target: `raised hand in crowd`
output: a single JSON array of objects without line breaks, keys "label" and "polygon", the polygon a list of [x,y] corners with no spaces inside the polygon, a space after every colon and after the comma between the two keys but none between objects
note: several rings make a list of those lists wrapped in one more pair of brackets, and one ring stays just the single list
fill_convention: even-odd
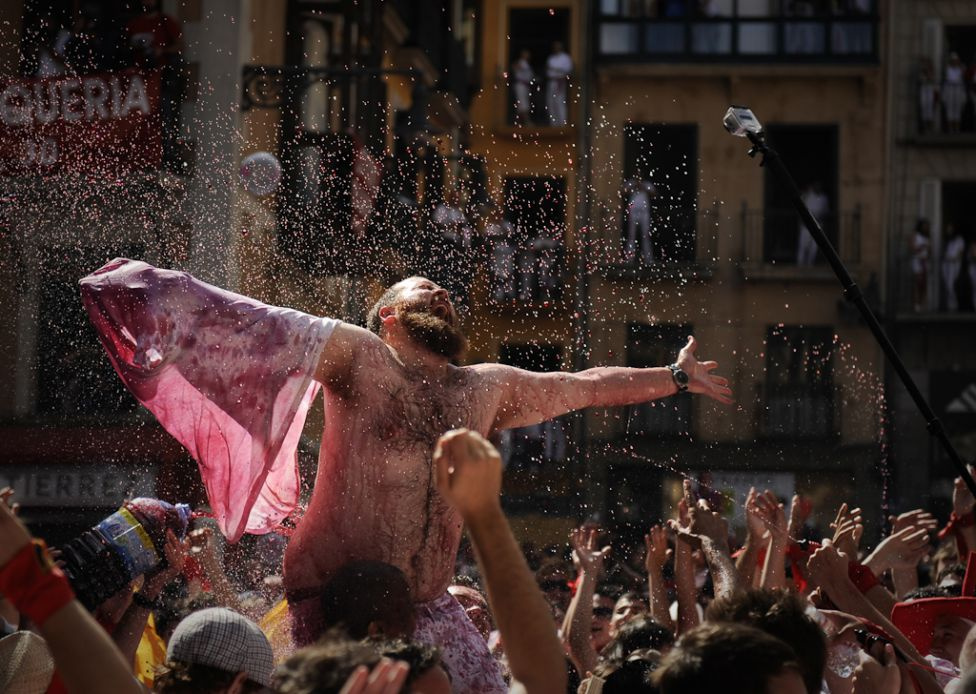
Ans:
[{"label": "raised hand in crowd", "polygon": [[788,522],[784,507],[771,491],[767,490],[755,496],[754,502],[757,514],[768,531],[768,538],[767,550],[760,582],[762,588],[786,589],[785,560],[789,542],[788,529]]},{"label": "raised hand in crowd", "polygon": [[881,650],[879,659],[860,650],[859,655],[859,663],[852,676],[853,694],[900,694],[902,678],[894,648],[891,644],[886,644],[882,647],[878,646],[874,647]]},{"label": "raised hand in crowd", "polygon": [[668,545],[668,536],[667,529],[660,525],[654,525],[644,537],[645,549],[644,567],[647,573],[649,609],[650,614],[653,619],[670,630],[674,632],[674,624],[669,612],[668,592],[665,584],[663,570],[668,561],[672,558],[673,552]]},{"label": "raised hand in crowd", "polygon": [[[974,509],[976,505],[972,494],[961,477],[957,477],[954,481],[952,504],[953,508],[951,522],[957,542],[958,553],[959,557],[966,557],[970,551],[976,550],[976,518],[974,518]],[[971,475],[976,475],[976,468],[969,464],[967,467]]]},{"label": "raised hand in crowd", "polygon": [[[694,548],[689,536],[676,533],[675,558],[675,568],[674,573],[677,603],[677,615],[678,619],[677,634],[683,634],[697,626],[701,620],[698,604],[693,553]],[[677,505],[677,518],[668,522],[669,527],[673,528],[676,524],[682,527],[690,527],[691,523],[690,508],[695,505],[694,495],[691,481],[686,478],[683,482],[683,494]]]},{"label": "raised hand in crowd", "polygon": [[706,500],[700,499],[695,502],[691,493],[690,481],[685,481],[683,501],[688,509],[686,525],[681,519],[669,521],[669,525],[679,538],[691,545],[701,549],[712,577],[716,597],[728,596],[739,588],[740,580],[729,552],[728,541],[728,523],[720,514],[711,510]]},{"label": "raised hand in crowd", "polygon": [[76,600],[65,576],[53,561],[42,542],[32,540],[30,533],[15,515],[9,503],[11,492],[6,488],[0,495],[0,591],[37,626],[54,660],[58,675],[69,692],[80,694],[138,693],[142,691],[122,655],[108,636],[81,604]]},{"label": "raised hand in crowd", "polygon": [[466,524],[487,591],[490,606],[504,643],[512,676],[525,691],[562,694],[566,691],[567,669],[562,647],[552,623],[550,610],[528,567],[500,505],[502,463],[497,450],[479,434],[463,428],[446,433],[437,443],[433,455],[437,488],[446,501],[457,508]]},{"label": "raised hand in crowd", "polygon": [[158,599],[164,588],[181,575],[186,557],[187,546],[171,530],[167,530],[164,551],[165,560],[158,569],[146,575],[142,586],[130,599],[126,596],[129,603],[111,633],[113,639],[127,662],[132,662],[134,658],[151,612],[158,606]]},{"label": "raised hand in crowd", "polygon": [[581,527],[570,532],[570,544],[573,549],[574,563],[578,565],[580,572],[576,585],[576,592],[571,601],[563,623],[563,642],[567,646],[578,672],[582,673],[595,670],[598,660],[598,655],[591,642],[593,615],[593,598],[597,582],[604,571],[605,562],[611,551],[611,546],[599,547],[600,529]]},{"label": "raised hand in crowd", "polygon": [[213,529],[209,527],[202,527],[192,531],[187,535],[189,556],[198,562],[208,580],[213,594],[217,601],[217,604],[243,613],[244,611],[238,594],[231,583],[217,554]]},{"label": "raised hand in crowd", "polygon": [[856,559],[858,555],[861,538],[863,534],[863,521],[861,508],[850,509],[845,501],[839,508],[835,520],[829,525],[833,531],[832,541],[839,551],[851,558]]},{"label": "raised hand in crowd", "polygon": [[751,487],[743,507],[746,524],[746,534],[744,542],[736,560],[736,567],[744,587],[750,588],[759,587],[760,572],[756,572],[757,564],[768,543],[769,531],[760,509],[756,502],[757,494],[755,488]]}]

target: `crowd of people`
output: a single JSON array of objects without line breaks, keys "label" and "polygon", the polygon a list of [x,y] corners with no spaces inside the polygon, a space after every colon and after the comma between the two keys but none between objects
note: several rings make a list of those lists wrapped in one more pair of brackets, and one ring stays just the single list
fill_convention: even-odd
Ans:
[{"label": "crowd of people", "polygon": [[[640,551],[631,553],[602,528],[586,524],[573,532],[566,547],[535,551],[517,544],[500,504],[502,462],[494,446],[474,432],[458,429],[440,438],[433,456],[437,491],[462,514],[474,553],[459,552],[451,594],[486,643],[512,692],[643,692],[818,693],[976,692],[976,553],[974,499],[961,479],[956,479],[951,518],[941,529],[935,516],[919,508],[889,518],[890,533],[873,547],[864,546],[861,509],[841,505],[823,540],[807,522],[813,507],[798,496],[787,506],[770,492],[751,491],[744,501],[745,536],[734,538],[725,516],[711,508],[721,496],[687,479],[673,519],[651,526]],[[272,569],[228,575],[210,527],[192,529],[182,541],[170,534],[163,565],[89,612],[78,602],[58,564],[58,550],[50,550],[19,521],[9,488],[0,494],[0,627],[0,683],[4,692],[453,692],[457,676],[436,645],[416,638],[418,613],[402,570],[379,561],[352,561],[337,571],[320,596],[321,626],[313,644],[299,648],[291,641],[279,578]]]}]

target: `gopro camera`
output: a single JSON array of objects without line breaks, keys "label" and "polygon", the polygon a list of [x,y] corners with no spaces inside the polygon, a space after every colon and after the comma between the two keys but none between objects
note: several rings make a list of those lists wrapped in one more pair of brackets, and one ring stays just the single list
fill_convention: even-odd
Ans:
[{"label": "gopro camera", "polygon": [[750,109],[746,107],[733,105],[729,108],[724,117],[723,122],[724,126],[729,133],[738,137],[747,137],[750,133],[758,135],[763,131],[761,124]]}]

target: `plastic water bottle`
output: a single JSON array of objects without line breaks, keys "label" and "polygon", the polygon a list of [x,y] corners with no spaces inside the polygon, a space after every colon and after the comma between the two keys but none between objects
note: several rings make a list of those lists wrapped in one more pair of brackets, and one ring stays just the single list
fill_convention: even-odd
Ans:
[{"label": "plastic water bottle", "polygon": [[161,500],[149,498],[137,498],[125,503],[119,510],[61,548],[66,574],[70,580],[78,598],[91,611],[139,576],[164,566],[166,562],[164,551],[167,530],[171,530],[180,538],[185,536],[191,514],[189,506],[182,504],[173,505]]}]

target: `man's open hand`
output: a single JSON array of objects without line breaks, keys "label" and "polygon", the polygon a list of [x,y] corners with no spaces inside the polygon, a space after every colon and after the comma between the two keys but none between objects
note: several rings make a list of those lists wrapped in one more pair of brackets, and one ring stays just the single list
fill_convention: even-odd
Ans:
[{"label": "man's open hand", "polygon": [[447,501],[456,507],[466,520],[487,511],[498,510],[501,485],[501,458],[494,446],[478,433],[465,429],[456,429],[445,434],[437,441],[432,459],[436,470],[436,482],[438,490]]},{"label": "man's open hand", "polygon": [[695,393],[703,394],[724,404],[732,404],[732,392],[727,378],[710,373],[718,368],[718,363],[714,361],[699,362],[696,357],[697,342],[693,336],[689,336],[687,344],[679,352],[676,364],[689,376],[688,391]]}]

